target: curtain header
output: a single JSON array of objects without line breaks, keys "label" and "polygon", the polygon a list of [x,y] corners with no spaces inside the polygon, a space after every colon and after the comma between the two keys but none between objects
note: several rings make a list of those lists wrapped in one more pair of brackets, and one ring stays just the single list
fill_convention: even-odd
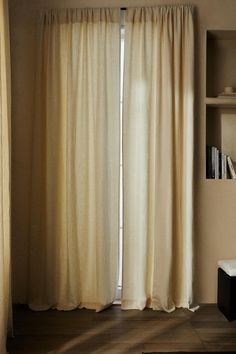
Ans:
[{"label": "curtain header", "polygon": [[163,18],[169,18],[169,17],[178,15],[183,16],[187,14],[188,13],[192,13],[194,8],[192,5],[166,5],[166,6],[144,7],[131,8],[127,8],[125,18],[126,22],[156,22]]},{"label": "curtain header", "polygon": [[76,23],[81,22],[92,22],[90,23],[99,22],[113,22],[115,23],[120,22],[120,8],[85,8],[81,9],[75,8],[76,9],[70,8],[72,9],[53,9],[45,10],[41,11],[40,16],[40,20],[41,24],[49,25],[50,24]]}]

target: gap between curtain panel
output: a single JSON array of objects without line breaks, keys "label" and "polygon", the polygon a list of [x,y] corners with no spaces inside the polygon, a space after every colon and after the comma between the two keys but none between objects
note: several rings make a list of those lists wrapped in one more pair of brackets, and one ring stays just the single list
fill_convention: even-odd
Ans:
[{"label": "gap between curtain panel", "polygon": [[[83,307],[100,310],[110,305],[115,299],[118,269],[119,151],[119,57],[120,9],[67,9],[45,11],[41,17],[36,98],[36,112],[34,122],[34,134],[30,252],[29,304],[33,310],[44,310],[51,307],[66,310]],[[125,51],[123,133],[124,193],[124,246],[122,309],[151,307],[157,310],[173,311],[175,307],[189,307],[192,301],[192,231],[193,211],[192,207],[193,167],[193,65],[194,61],[193,38],[193,9],[189,6],[161,6],[152,8],[128,8],[125,13]]]}]

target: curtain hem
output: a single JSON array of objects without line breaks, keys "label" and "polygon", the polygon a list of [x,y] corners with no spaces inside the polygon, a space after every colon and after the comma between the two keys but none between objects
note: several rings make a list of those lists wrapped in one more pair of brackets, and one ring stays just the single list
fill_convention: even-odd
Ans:
[{"label": "curtain hem", "polygon": [[169,313],[173,312],[174,311],[179,308],[187,309],[193,312],[194,312],[199,309],[200,305],[190,303],[185,301],[184,302],[180,302],[177,304],[173,302],[173,305],[169,307],[162,306],[159,301],[155,300],[123,300],[121,304],[121,309],[124,310],[134,310],[132,309],[144,310],[145,308],[149,308],[155,311],[163,311]]},{"label": "curtain hem", "polygon": [[78,304],[64,305],[66,304],[54,305],[40,305],[34,304],[32,303],[28,305],[31,310],[36,311],[46,311],[50,309],[62,311],[69,311],[77,309],[81,309],[85,308],[91,310],[95,310],[96,312],[100,312],[111,306],[112,306],[113,302],[112,300],[111,302],[105,305],[91,302],[82,302]]}]

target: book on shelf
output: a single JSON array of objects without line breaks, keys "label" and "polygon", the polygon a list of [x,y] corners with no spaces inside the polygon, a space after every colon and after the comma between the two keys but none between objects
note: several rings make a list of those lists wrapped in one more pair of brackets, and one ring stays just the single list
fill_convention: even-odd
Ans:
[{"label": "book on shelf", "polygon": [[227,157],[226,155],[222,153],[221,156],[221,178],[223,179],[227,179]]},{"label": "book on shelf", "polygon": [[236,179],[236,175],[235,170],[233,164],[233,163],[230,156],[227,156],[227,160],[229,169],[230,175],[232,179]]},{"label": "book on shelf", "polygon": [[218,161],[219,165],[218,169],[219,173],[219,179],[222,179],[222,154],[219,150],[219,154]]},{"label": "book on shelf", "polygon": [[206,177],[211,179],[215,179],[219,178],[219,160],[218,162],[219,157],[219,153],[218,149],[214,146],[207,146],[206,149]]},{"label": "book on shelf", "polygon": [[220,151],[217,147],[213,146],[207,146],[206,149],[206,178],[211,179],[225,179],[229,178],[236,179],[236,171],[235,171],[233,162],[230,156],[228,156]]},{"label": "book on shelf", "polygon": [[214,151],[215,153],[215,179],[219,179],[219,150],[215,147]]},{"label": "book on shelf", "polygon": [[213,174],[212,157],[212,151],[211,146],[206,146],[206,178],[213,178]]}]

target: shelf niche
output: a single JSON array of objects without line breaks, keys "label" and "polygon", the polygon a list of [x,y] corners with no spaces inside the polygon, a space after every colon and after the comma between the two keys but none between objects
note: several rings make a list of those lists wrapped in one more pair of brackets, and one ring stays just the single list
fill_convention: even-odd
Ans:
[{"label": "shelf niche", "polygon": [[236,161],[236,109],[215,108],[211,108],[207,107],[206,128],[207,135],[206,140],[206,144],[210,146],[216,146],[219,150],[225,154],[230,156],[235,163]]},{"label": "shelf niche", "polygon": [[225,98],[223,97],[216,97],[228,86],[232,86],[236,92],[236,30],[227,31],[227,30],[220,31],[216,30],[207,31],[206,40],[206,52],[207,56],[206,61],[206,97],[205,101],[206,109],[206,145],[215,146],[223,153],[230,156],[233,161],[234,166],[236,169],[236,97]]},{"label": "shelf niche", "polygon": [[236,31],[207,31],[207,76],[206,74],[207,84],[206,91],[207,97],[215,97],[224,90],[224,87],[231,86],[236,89]]}]

